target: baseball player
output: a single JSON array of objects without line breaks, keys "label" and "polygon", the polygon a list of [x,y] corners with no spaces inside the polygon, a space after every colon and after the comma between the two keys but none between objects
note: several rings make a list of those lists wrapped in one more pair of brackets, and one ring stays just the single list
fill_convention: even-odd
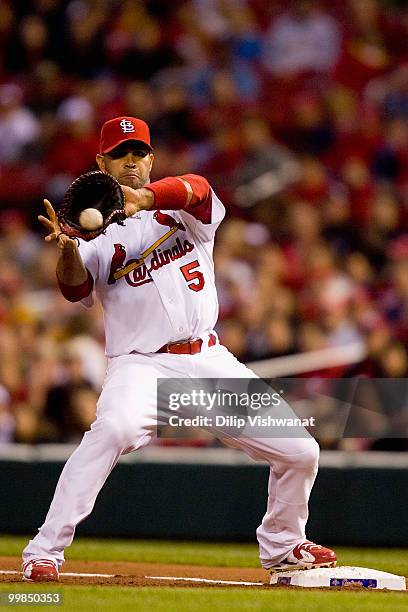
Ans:
[{"label": "baseball player", "polygon": [[[96,158],[99,169],[114,176],[124,188],[127,219],[124,225],[111,224],[105,233],[90,241],[74,240],[61,232],[54,209],[48,200],[44,200],[47,216],[38,217],[49,233],[44,240],[55,243],[61,251],[56,270],[59,287],[66,299],[91,307],[96,296],[103,306],[108,364],[102,392],[98,401],[95,421],[65,465],[44,523],[23,551],[23,578],[32,581],[57,581],[64,558],[64,549],[71,544],[77,524],[91,513],[98,493],[121,455],[145,447],[155,434],[157,424],[156,403],[156,382],[158,378],[254,378],[255,374],[239,361],[220,343],[214,330],[218,313],[212,256],[215,231],[225,215],[225,209],[205,178],[192,174],[166,178],[150,183],[149,179],[154,157],[147,123],[132,117],[117,117],[106,122],[101,129],[99,153]],[[257,532],[262,567],[274,571],[336,565],[336,554],[332,551],[305,539],[305,527],[308,516],[308,501],[317,471],[319,448],[315,440],[305,432],[305,436],[297,438],[259,438],[248,436],[230,436],[228,443],[241,449],[253,458],[270,463],[267,511]]]}]

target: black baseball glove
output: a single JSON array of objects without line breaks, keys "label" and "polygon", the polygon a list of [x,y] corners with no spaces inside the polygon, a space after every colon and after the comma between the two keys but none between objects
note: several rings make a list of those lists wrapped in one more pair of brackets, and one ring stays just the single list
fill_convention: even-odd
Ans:
[{"label": "black baseball glove", "polygon": [[[107,227],[114,222],[122,225],[126,218],[125,209],[125,197],[120,184],[114,177],[101,171],[91,171],[80,176],[70,185],[64,197],[60,208],[57,214],[59,224],[62,232],[70,237],[77,237],[88,241],[93,239],[106,231]],[[93,208],[99,210],[103,218],[103,224],[96,229],[88,230],[81,226],[79,219],[82,210]]]}]

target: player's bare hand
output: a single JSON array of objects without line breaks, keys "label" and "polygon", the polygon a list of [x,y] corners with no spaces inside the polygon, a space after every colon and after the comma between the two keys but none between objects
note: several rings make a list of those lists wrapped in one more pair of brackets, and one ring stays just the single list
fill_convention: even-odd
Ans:
[{"label": "player's bare hand", "polygon": [[154,196],[153,192],[148,189],[142,188],[138,189],[134,189],[130,187],[122,185],[122,187],[125,197],[125,211],[127,216],[129,217],[133,215],[142,210],[150,209],[154,202]]},{"label": "player's bare hand", "polygon": [[54,209],[51,203],[48,199],[44,199],[44,205],[48,217],[39,214],[38,219],[49,233],[45,237],[45,241],[49,242],[56,241],[58,247],[62,249],[75,246],[76,242],[62,232],[58,222],[58,219]]}]

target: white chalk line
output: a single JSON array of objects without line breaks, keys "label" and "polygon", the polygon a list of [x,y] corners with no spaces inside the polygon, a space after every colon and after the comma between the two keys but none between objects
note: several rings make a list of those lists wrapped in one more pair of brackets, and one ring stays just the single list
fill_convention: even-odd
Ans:
[{"label": "white chalk line", "polygon": [[235,585],[244,586],[262,586],[265,584],[261,582],[254,582],[234,581],[216,580],[201,578],[185,577],[163,576],[145,576],[145,578],[151,579],[164,580],[185,581],[198,582],[218,584]]},{"label": "white chalk line", "polygon": [[111,578],[116,576],[114,575],[109,574],[93,573],[80,573],[66,572],[62,572],[64,573],[60,573],[60,576],[82,577],[96,577]]}]

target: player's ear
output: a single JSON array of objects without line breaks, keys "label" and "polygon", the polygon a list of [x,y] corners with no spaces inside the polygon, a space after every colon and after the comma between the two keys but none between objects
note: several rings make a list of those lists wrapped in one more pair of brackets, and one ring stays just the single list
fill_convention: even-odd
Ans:
[{"label": "player's ear", "polygon": [[154,154],[152,153],[149,154],[150,159],[150,163],[149,172],[151,171],[154,159]]},{"label": "player's ear", "polygon": [[97,154],[96,157],[96,162],[98,166],[101,171],[105,171],[105,160],[103,155],[99,154]]}]

